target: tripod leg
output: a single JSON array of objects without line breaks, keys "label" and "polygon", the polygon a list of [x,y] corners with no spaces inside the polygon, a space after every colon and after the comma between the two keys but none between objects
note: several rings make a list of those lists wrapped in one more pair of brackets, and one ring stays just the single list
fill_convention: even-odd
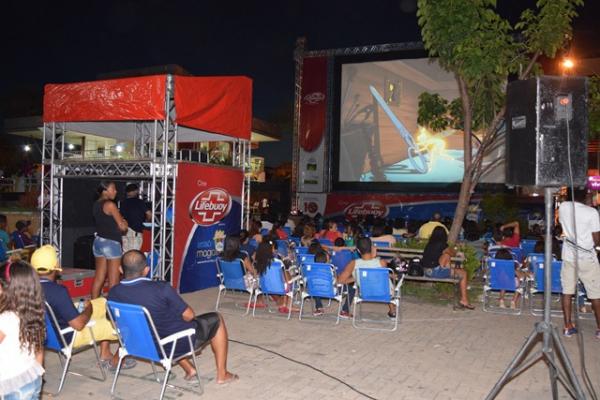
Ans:
[{"label": "tripod leg", "polygon": [[567,354],[563,344],[556,330],[553,326],[551,331],[552,335],[552,339],[556,352],[558,356],[565,366],[565,370],[578,399],[585,399],[585,395],[580,383],[575,374],[573,366]]},{"label": "tripod leg", "polygon": [[526,341],[521,348],[517,353],[503,374],[500,379],[495,385],[490,392],[486,397],[486,400],[493,400],[498,394],[502,388],[511,378],[513,372],[519,364],[520,364],[527,354],[531,345],[538,339],[538,332],[535,328],[528,337]]}]

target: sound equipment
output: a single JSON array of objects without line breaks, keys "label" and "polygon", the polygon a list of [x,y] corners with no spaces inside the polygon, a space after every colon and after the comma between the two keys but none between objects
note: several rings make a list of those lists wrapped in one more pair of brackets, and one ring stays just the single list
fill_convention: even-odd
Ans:
[{"label": "sound equipment", "polygon": [[92,250],[94,239],[94,235],[86,235],[78,238],[75,242],[73,248],[73,263],[77,268],[84,269],[88,269],[92,270],[95,269],[95,261]]},{"label": "sound equipment", "polygon": [[511,185],[551,187],[563,186],[570,183],[568,158],[570,154],[573,184],[577,186],[585,185],[587,180],[587,146],[588,142],[587,87],[587,78],[581,77],[540,76],[532,79],[511,82],[507,89],[506,136],[506,184]]}]

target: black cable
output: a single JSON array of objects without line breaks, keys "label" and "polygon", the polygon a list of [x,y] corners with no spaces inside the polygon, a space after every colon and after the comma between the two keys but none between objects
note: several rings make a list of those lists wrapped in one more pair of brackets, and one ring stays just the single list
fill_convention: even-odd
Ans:
[{"label": "black cable", "polygon": [[[577,229],[575,203],[575,193],[572,166],[571,157],[570,127],[568,112],[565,121],[567,132],[567,156],[569,180],[569,186],[571,194],[572,219],[574,240],[575,246],[573,246],[575,253],[574,267],[575,269],[575,292],[574,296],[575,308],[575,318],[577,330],[577,340],[580,356],[581,366],[584,383],[593,400],[598,400],[597,395],[588,373],[585,360],[583,333],[580,324],[580,318],[578,301],[579,295],[577,288],[579,279],[579,264],[578,259],[579,251],[579,247],[577,239]],[[572,108],[572,104],[568,105]],[[571,303],[567,306],[571,307]]]},{"label": "black cable", "polygon": [[278,356],[284,359],[297,364],[304,366],[317,372],[347,387],[351,390],[363,396],[368,399],[373,400],[377,400],[377,399],[357,389],[353,386],[339,378],[336,377],[326,372],[307,363],[293,359],[289,357],[277,352],[263,347],[259,345],[252,344],[236,340],[229,338],[229,341],[235,343],[258,349]]}]

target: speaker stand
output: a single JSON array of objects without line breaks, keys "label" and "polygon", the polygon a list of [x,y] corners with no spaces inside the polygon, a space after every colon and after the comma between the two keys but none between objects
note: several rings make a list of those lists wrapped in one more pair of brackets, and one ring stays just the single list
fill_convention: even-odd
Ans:
[{"label": "speaker stand", "polygon": [[[545,255],[544,266],[545,272],[544,281],[545,285],[544,292],[544,311],[543,320],[535,324],[534,328],[501,377],[487,396],[485,400],[491,400],[495,398],[503,387],[511,380],[541,360],[545,361],[548,368],[553,400],[558,398],[558,391],[557,382],[559,380],[572,397],[578,400],[586,400],[585,395],[572,366],[557,329],[551,321],[551,286],[552,248],[553,194],[553,188],[545,187],[545,213],[546,221],[545,244]],[[535,344],[541,340],[542,348],[531,355],[527,357]],[[562,365],[564,371],[560,370]]]}]

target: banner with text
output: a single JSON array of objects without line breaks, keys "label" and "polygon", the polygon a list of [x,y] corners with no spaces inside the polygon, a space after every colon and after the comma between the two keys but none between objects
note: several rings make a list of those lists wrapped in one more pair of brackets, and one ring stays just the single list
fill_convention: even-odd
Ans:
[{"label": "banner with text", "polygon": [[243,172],[237,169],[186,163],[179,163],[178,170],[175,221],[174,276],[174,285],[182,293],[190,292],[217,285],[216,255],[222,252],[226,235],[238,234],[241,228],[241,197],[243,181]]}]

